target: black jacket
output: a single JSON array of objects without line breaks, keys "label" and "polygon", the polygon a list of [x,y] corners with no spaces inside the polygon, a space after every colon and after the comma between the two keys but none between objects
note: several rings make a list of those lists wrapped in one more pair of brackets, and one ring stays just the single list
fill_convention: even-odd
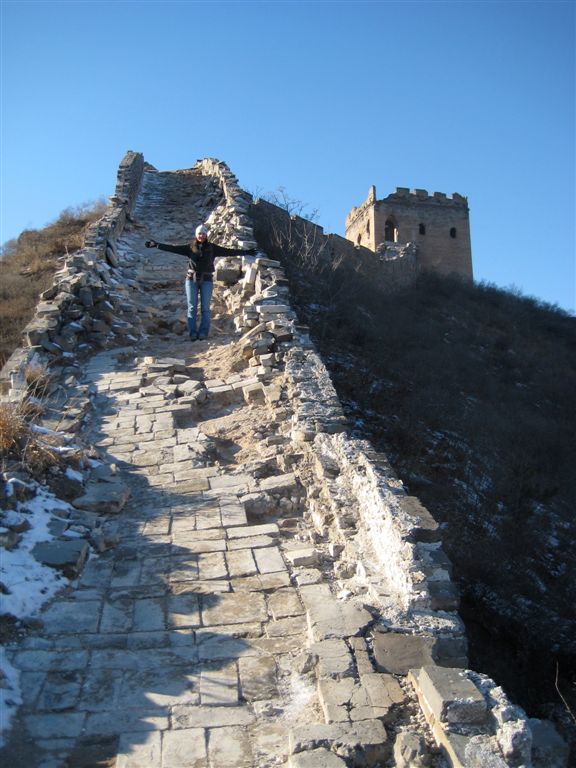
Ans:
[{"label": "black jacket", "polygon": [[227,248],[207,241],[202,243],[196,240],[191,243],[179,245],[173,245],[161,243],[155,244],[158,249],[179,254],[188,257],[188,278],[193,279],[199,282],[204,281],[212,281],[213,277],[215,259],[219,257],[250,254],[255,254],[253,249],[247,250]]}]

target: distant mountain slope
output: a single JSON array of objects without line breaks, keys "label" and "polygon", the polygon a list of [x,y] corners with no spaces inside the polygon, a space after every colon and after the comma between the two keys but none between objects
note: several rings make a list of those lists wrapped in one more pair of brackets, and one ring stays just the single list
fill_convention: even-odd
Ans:
[{"label": "distant mountain slope", "polygon": [[370,274],[357,272],[352,262],[332,269],[301,249],[280,252],[262,221],[258,239],[273,255],[286,261],[301,321],[308,324],[356,430],[386,453],[411,494],[417,495],[443,525],[443,540],[464,593],[463,614],[471,640],[471,663],[487,671],[535,715],[561,701],[553,687],[557,661],[566,695],[574,692],[574,671],[576,667],[576,517],[576,407],[576,319],[553,307],[490,286],[469,284],[432,275],[423,275],[412,286],[388,295],[374,289]]}]

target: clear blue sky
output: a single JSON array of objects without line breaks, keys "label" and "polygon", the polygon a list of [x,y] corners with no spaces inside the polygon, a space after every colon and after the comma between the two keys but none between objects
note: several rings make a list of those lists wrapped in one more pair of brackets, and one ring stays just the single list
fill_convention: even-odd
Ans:
[{"label": "clear blue sky", "polygon": [[575,310],[575,2],[470,1],[384,2],[239,0],[232,2],[85,0],[2,0],[1,199],[0,243],[54,219],[64,208],[113,194],[118,163],[128,149],[139,151],[159,170],[186,168],[207,155],[226,161],[247,191],[263,193],[284,186],[290,195],[316,208],[325,231],[343,234],[347,210],[363,201],[372,183],[383,198],[399,186],[465,194],[469,198],[475,277]]}]

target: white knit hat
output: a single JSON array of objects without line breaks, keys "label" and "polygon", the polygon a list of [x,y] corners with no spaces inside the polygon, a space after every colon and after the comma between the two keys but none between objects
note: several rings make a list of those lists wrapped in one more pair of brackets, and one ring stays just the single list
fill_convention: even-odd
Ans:
[{"label": "white knit hat", "polygon": [[206,226],[204,225],[198,225],[196,228],[195,233],[197,237],[200,234],[208,234],[208,230]]}]

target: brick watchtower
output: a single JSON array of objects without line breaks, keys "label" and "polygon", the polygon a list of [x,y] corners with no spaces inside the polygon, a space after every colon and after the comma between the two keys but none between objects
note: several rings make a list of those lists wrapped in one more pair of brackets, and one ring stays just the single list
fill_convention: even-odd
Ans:
[{"label": "brick watchtower", "polygon": [[346,219],[346,238],[375,252],[380,244],[387,243],[404,244],[410,242],[416,244],[419,268],[447,274],[456,274],[469,280],[473,278],[470,236],[468,198],[455,193],[450,197],[443,193],[435,192],[431,195],[425,190],[398,187],[395,192],[381,200],[376,200],[376,187],[372,186],[365,202],[360,206],[351,210]]}]

